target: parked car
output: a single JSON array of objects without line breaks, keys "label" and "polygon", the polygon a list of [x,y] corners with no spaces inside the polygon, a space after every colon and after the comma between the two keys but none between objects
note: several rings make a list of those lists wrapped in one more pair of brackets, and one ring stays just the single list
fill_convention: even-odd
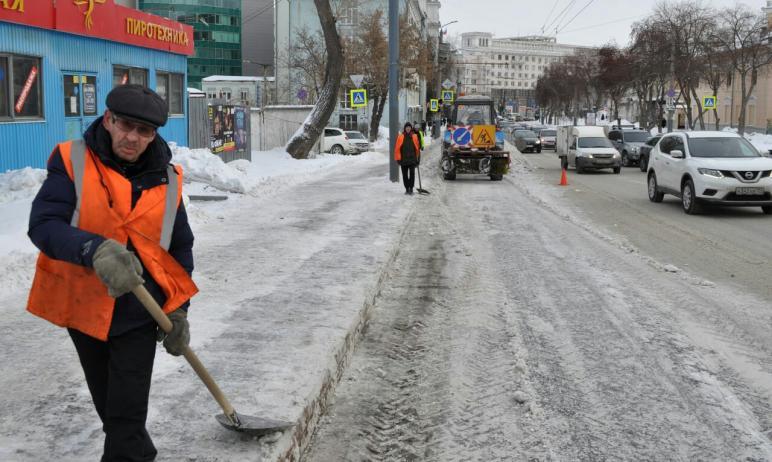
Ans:
[{"label": "parked car", "polygon": [[659,141],[662,137],[662,135],[656,135],[650,139],[642,145],[639,151],[639,165],[641,172],[646,172],[648,168],[648,164],[650,153],[652,149]]},{"label": "parked car", "polygon": [[621,173],[621,155],[613,146],[606,136],[603,128],[595,126],[557,126],[556,151],[561,161],[561,168],[566,169],[570,166],[574,166],[577,173],[582,173],[588,169],[600,169],[611,168],[615,174]]},{"label": "parked car", "polygon": [[349,139],[349,142],[354,145],[358,153],[362,153],[370,150],[370,143],[366,137],[362,133],[358,131],[347,131],[345,132]]},{"label": "parked car", "polygon": [[647,131],[641,130],[628,130],[616,129],[609,131],[608,136],[616,149],[620,152],[622,160],[622,166],[630,166],[639,162],[640,156],[640,150],[644,143],[652,137]]},{"label": "parked car", "polygon": [[537,134],[530,130],[517,130],[513,132],[514,144],[521,153],[524,153],[528,151],[540,153],[542,148],[540,140]]},{"label": "parked car", "polygon": [[665,135],[651,151],[647,181],[648,198],[653,202],[661,202],[667,193],[680,198],[684,211],[688,214],[699,213],[705,204],[737,206],[759,206],[766,215],[772,214],[772,159],[763,157],[753,145],[737,134],[717,131],[699,132],[676,132]]},{"label": "parked car", "polygon": [[324,135],[321,141],[321,151],[336,154],[354,154],[358,153],[357,149],[351,141],[346,133],[340,128],[329,127],[324,129]]},{"label": "parked car", "polygon": [[540,140],[542,149],[551,149],[556,150],[556,139],[557,133],[556,129],[546,128],[539,131],[538,133]]}]

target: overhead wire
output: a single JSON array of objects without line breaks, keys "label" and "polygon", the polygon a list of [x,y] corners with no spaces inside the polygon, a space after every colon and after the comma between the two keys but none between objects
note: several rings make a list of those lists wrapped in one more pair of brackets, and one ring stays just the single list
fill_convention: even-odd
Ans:
[{"label": "overhead wire", "polygon": [[574,29],[561,31],[569,34],[570,33],[590,29],[616,23],[622,21],[641,18],[646,15],[635,15],[637,16],[632,16],[613,20],[588,26],[586,26]]},{"label": "overhead wire", "polygon": [[545,31],[546,25],[560,0],[555,0],[555,1],[552,8],[546,18],[541,28],[541,32],[544,33]]},{"label": "overhead wire", "polygon": [[249,15],[249,16],[245,18],[240,22],[243,27],[244,24],[253,20],[270,10],[276,7],[282,0],[275,0],[262,9]]},{"label": "overhead wire", "polygon": [[566,27],[572,23],[574,19],[579,16],[582,12],[594,2],[594,0],[589,0],[587,4],[576,13],[570,20],[557,30],[557,34],[563,31]]},{"label": "overhead wire", "polygon": [[547,27],[546,29],[551,29],[553,24],[556,24],[567,11],[576,1],[577,0],[571,0],[561,11],[552,21]]}]

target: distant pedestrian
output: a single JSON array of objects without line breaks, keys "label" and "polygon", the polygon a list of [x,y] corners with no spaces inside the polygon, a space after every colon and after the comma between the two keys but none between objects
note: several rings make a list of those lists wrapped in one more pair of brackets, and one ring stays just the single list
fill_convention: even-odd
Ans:
[{"label": "distant pedestrian", "polygon": [[403,182],[406,190],[405,194],[412,195],[415,181],[415,168],[420,162],[420,147],[418,135],[413,131],[413,127],[410,122],[406,122],[403,131],[398,137],[395,144],[395,151],[394,153],[395,159],[401,167]]}]

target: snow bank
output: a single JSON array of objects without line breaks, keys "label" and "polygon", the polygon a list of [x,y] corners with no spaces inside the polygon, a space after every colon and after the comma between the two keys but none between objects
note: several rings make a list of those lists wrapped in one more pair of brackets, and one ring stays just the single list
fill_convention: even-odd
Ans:
[{"label": "snow bank", "polygon": [[30,197],[35,195],[46,177],[46,170],[27,167],[20,170],[14,170],[0,174],[0,203],[4,203]]}]

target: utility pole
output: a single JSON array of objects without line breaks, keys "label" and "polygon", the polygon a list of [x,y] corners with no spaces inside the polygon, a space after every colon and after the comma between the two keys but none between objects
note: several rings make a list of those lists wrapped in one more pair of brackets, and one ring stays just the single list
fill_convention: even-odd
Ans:
[{"label": "utility pole", "polygon": [[390,179],[393,183],[399,181],[399,175],[398,166],[394,157],[394,150],[399,130],[399,30],[399,0],[389,0],[389,87],[389,131],[390,135],[389,146],[389,153]]}]

